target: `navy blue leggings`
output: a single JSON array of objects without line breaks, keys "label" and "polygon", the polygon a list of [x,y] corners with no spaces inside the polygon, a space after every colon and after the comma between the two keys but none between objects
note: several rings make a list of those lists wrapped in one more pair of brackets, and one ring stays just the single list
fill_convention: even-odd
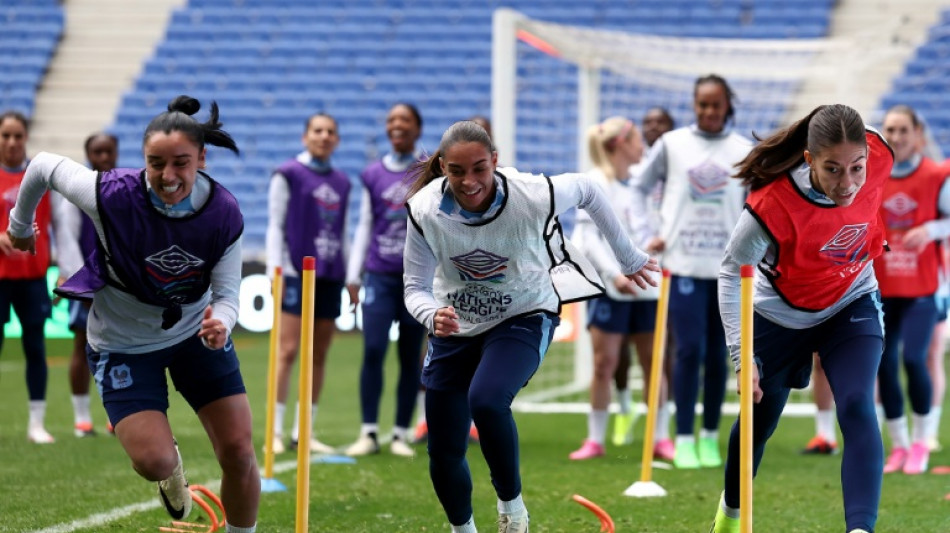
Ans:
[{"label": "navy blue leggings", "polygon": [[403,284],[401,274],[385,274],[367,273],[365,282],[364,297],[362,304],[362,319],[364,343],[363,363],[360,376],[360,397],[363,424],[374,424],[378,422],[380,400],[384,384],[383,373],[385,357],[389,346],[389,331],[393,322],[398,320],[399,330],[397,349],[400,366],[400,372],[397,386],[395,427],[409,428],[413,414],[419,382],[419,365],[425,329],[406,309],[403,298]]},{"label": "navy blue leggings", "polygon": [[[29,400],[45,400],[48,378],[48,369],[46,357],[44,334],[44,323],[29,325],[22,325],[22,347],[26,360],[26,378]],[[4,340],[3,333],[3,325],[0,323],[0,352],[1,354]]]},{"label": "navy blue leggings", "polygon": [[466,457],[470,420],[474,420],[479,433],[481,451],[488,465],[497,497],[504,501],[512,500],[522,492],[518,432],[510,407],[516,395],[536,371],[549,345],[558,320],[557,316],[545,313],[507,320],[485,333],[472,337],[430,338],[430,346],[423,372],[423,382],[426,386],[426,416],[429,430],[428,445],[430,475],[434,489],[452,525],[462,525],[473,515],[471,499],[472,480]]},{"label": "navy blue leggings", "polygon": [[21,342],[26,361],[26,382],[30,400],[45,400],[48,376],[45,345],[44,328],[45,321],[51,316],[51,303],[45,277],[36,279],[16,280],[0,280],[0,353],[2,353],[3,337],[3,326],[9,321],[11,307],[22,326]]},{"label": "navy blue leggings", "polygon": [[695,407],[700,391],[699,370],[703,367],[703,429],[717,430],[719,426],[727,379],[727,360],[724,333],[719,312],[717,281],[677,276],[672,276],[669,306],[669,317],[674,343],[673,387],[676,410],[676,430],[678,435],[694,435]]},{"label": "navy blue leggings", "polygon": [[904,366],[907,376],[907,389],[912,409],[916,414],[925,415],[929,413],[931,405],[932,383],[926,363],[931,334],[937,318],[936,302],[933,296],[916,298],[883,298],[885,338],[884,350],[878,376],[881,400],[887,420],[899,418],[904,415],[904,406],[899,364],[902,353]]},{"label": "navy blue leggings", "polygon": [[[791,389],[806,386],[811,367],[811,353],[817,351],[834,395],[838,420],[844,440],[841,476],[847,532],[853,529],[874,530],[882,486],[883,447],[874,407],[875,381],[883,347],[882,328],[878,304],[874,296],[865,295],[822,324],[803,330],[794,330],[781,327],[756,314],[754,320],[754,341],[756,358],[761,361],[760,385],[765,396],[753,409],[753,466],[756,473],[761,462],[767,441],[777,426]],[[731,430],[725,469],[725,501],[728,506],[738,509],[740,500],[740,447],[739,424],[738,419]]]}]

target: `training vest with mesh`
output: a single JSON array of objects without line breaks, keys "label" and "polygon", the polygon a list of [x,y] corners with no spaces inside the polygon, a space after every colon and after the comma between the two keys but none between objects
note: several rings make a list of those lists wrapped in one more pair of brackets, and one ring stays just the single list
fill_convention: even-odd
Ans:
[{"label": "training vest with mesh", "polygon": [[889,251],[873,264],[883,297],[906,297],[911,298],[935,294],[937,289],[939,257],[938,245],[931,240],[919,255],[916,250],[907,250],[902,246],[903,236],[908,230],[938,218],[938,197],[948,172],[935,162],[925,157],[911,174],[901,178],[891,177],[885,184],[881,214],[884,222]]},{"label": "training vest with mesh", "polygon": [[[7,280],[45,279],[50,263],[50,234],[49,230],[52,213],[49,193],[45,193],[36,209],[34,222],[39,226],[39,231],[34,234],[36,254],[17,250],[8,255],[0,254],[0,279]],[[4,204],[0,214],[0,231],[4,231],[9,225],[9,215],[16,201],[20,185],[26,170],[10,171],[0,168],[0,194],[2,194]]]},{"label": "training vest with mesh", "polygon": [[747,192],[739,181],[730,177],[735,174],[735,165],[747,155],[753,145],[749,140],[734,132],[722,137],[709,138],[696,133],[689,126],[668,132],[662,137],[667,156],[667,179],[663,189],[663,197],[660,210],[661,224],[661,235],[667,245],[663,253],[663,265],[676,275],[705,279],[717,279],[724,250],[741,212]]},{"label": "training vest with mesh", "polygon": [[819,311],[831,306],[843,296],[866,265],[884,251],[884,229],[879,212],[886,183],[893,164],[893,154],[883,139],[875,132],[869,130],[866,135],[868,147],[867,178],[851,205],[844,207],[815,203],[802,193],[787,174],[750,194],[746,207],[768,233],[775,247],[775,264],[760,263],[759,268],[779,295],[789,306],[802,311]]},{"label": "training vest with mesh", "polygon": [[[567,269],[579,258],[570,256],[562,246],[559,226],[554,210],[553,187],[548,177],[519,173],[512,170],[505,173],[496,172],[504,191],[504,203],[493,217],[468,224],[440,215],[439,208],[447,183],[445,178],[435,179],[411,198],[408,203],[410,220],[425,239],[438,262],[433,282],[433,295],[440,307],[453,306],[459,317],[460,336],[475,336],[510,318],[542,311],[558,313],[562,302],[598,296],[603,292],[598,283],[592,283],[589,290],[571,297],[560,296],[551,277],[560,269]],[[585,263],[586,281],[596,279],[596,273]]]}]

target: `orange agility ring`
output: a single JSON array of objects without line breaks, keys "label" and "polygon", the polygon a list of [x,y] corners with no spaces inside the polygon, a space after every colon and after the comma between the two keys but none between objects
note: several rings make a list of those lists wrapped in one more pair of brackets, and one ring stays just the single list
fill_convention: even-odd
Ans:
[{"label": "orange agility ring", "polygon": [[[180,521],[172,521],[172,527],[160,526],[159,531],[167,533],[211,533],[224,528],[226,520],[225,512],[220,498],[210,490],[201,485],[192,485],[190,488],[192,500],[203,510],[208,517],[209,521],[208,525],[196,523]],[[221,512],[220,520],[214,510],[204,499],[201,494],[207,496]]]},{"label": "orange agility ring", "polygon": [[613,521],[609,514],[596,504],[589,500],[577,494],[576,494],[571,498],[589,510],[599,518],[601,525],[600,532],[611,533],[615,533],[615,526]]}]

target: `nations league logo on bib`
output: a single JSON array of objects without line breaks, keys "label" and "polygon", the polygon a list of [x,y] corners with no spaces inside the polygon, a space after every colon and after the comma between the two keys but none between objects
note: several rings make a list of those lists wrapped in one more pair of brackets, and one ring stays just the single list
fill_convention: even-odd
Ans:
[{"label": "nations league logo on bib", "polygon": [[697,166],[692,168],[687,171],[689,182],[691,198],[695,201],[718,201],[723,197],[730,178],[730,174],[729,170],[723,168],[712,161],[707,161]]},{"label": "nations league logo on bib", "polygon": [[470,281],[500,283],[505,280],[505,272],[509,258],[501,256],[480,249],[476,249],[470,252],[450,258],[460,275],[462,281]]}]

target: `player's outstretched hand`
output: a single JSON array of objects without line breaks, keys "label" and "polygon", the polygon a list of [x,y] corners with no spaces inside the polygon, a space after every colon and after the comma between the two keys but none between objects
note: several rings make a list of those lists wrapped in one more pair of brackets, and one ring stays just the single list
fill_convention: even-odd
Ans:
[{"label": "player's outstretched hand", "polygon": [[212,308],[210,305],[204,310],[204,315],[198,335],[203,341],[208,348],[215,350],[221,349],[225,346],[228,336],[227,327],[218,319],[212,318]]},{"label": "player's outstretched hand", "polygon": [[655,258],[650,258],[643,268],[635,273],[626,275],[626,277],[635,283],[642,289],[646,290],[650,286],[656,287],[659,284],[650,276],[649,272],[661,272],[660,266]]},{"label": "player's outstretched hand", "polygon": [[633,282],[626,276],[621,274],[616,276],[613,280],[613,283],[616,290],[622,294],[628,294],[632,295],[636,294],[636,288]]},{"label": "player's outstretched hand", "polygon": [[29,252],[31,255],[35,255],[36,251],[35,247],[36,237],[35,237],[39,230],[38,226],[35,222],[33,225],[33,234],[27,237],[19,238],[13,236],[8,230],[4,233],[0,235],[0,252],[4,255],[10,255],[16,250]]},{"label": "player's outstretched hand", "polygon": [[436,337],[447,337],[460,331],[457,314],[452,306],[448,306],[437,310],[433,320],[433,332]]}]

